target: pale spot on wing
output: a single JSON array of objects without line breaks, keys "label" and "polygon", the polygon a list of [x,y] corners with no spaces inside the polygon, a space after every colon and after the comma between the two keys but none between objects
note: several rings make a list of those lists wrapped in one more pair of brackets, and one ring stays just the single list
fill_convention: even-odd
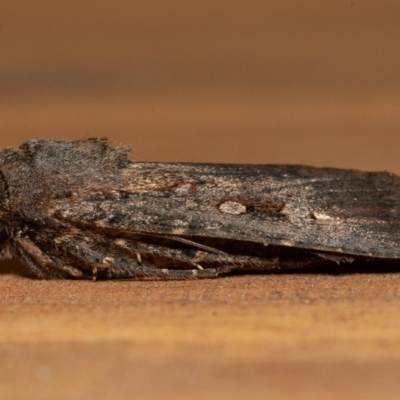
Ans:
[{"label": "pale spot on wing", "polygon": [[293,246],[295,245],[291,242],[287,240],[283,240],[279,241],[279,244],[286,246]]},{"label": "pale spot on wing", "polygon": [[116,245],[123,247],[126,247],[127,246],[127,242],[123,239],[117,239],[114,241]]},{"label": "pale spot on wing", "polygon": [[176,235],[183,234],[185,233],[185,229],[183,228],[175,228],[173,229],[172,229],[171,233],[174,234],[178,234]]},{"label": "pale spot on wing", "polygon": [[226,201],[219,206],[219,210],[224,213],[237,215],[240,214],[246,213],[246,206],[240,203],[233,201]]},{"label": "pale spot on wing", "polygon": [[313,215],[317,220],[331,220],[334,219],[330,216],[324,213],[314,212]]}]

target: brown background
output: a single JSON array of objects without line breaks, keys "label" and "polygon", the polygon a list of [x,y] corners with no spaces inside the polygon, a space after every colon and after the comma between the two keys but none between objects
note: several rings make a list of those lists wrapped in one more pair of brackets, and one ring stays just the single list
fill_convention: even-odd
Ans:
[{"label": "brown background", "polygon": [[[387,0],[283,1],[147,1],[38,1],[4,0],[0,2],[0,146],[18,145],[29,138],[81,138],[107,135],[114,142],[132,145],[132,158],[140,160],[268,163],[296,163],[400,172],[398,153],[400,142],[400,2]],[[145,283],[37,282],[9,272],[16,264],[3,264],[4,274],[0,275],[0,399],[30,398],[34,399],[141,398],[295,398],[399,398],[398,372],[400,364],[399,274],[249,276],[199,282]]]}]

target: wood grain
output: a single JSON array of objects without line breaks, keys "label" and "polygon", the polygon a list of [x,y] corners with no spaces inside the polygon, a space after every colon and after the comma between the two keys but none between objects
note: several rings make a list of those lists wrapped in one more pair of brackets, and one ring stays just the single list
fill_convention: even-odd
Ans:
[{"label": "wood grain", "polygon": [[133,393],[143,399],[224,398],[240,399],[250,393],[252,398],[303,399],[320,396],[326,399],[349,398],[355,399],[396,398],[400,387],[397,370],[400,365],[400,321],[397,317],[400,310],[400,273],[334,275],[318,274],[261,275],[231,277],[214,280],[183,282],[106,282],[40,281],[10,273],[0,275],[0,383],[3,399],[27,398],[44,399],[131,398]]}]

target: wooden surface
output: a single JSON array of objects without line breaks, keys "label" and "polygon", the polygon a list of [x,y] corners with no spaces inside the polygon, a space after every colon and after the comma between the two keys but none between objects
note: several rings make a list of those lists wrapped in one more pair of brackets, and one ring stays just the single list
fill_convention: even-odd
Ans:
[{"label": "wooden surface", "polygon": [[[400,146],[400,2],[389,0],[281,1],[247,0],[194,1],[166,0],[162,2],[109,0],[70,0],[65,2],[12,0],[2,2],[0,16],[0,147],[16,146],[29,139],[48,138],[78,139],[93,136],[109,136],[114,143],[132,145],[132,160],[251,163],[291,163],[370,170],[386,170],[400,174],[399,150]],[[36,281],[15,273],[16,264],[0,263],[0,400],[39,399],[253,399],[398,399],[400,391],[399,369],[400,365],[400,267],[388,274],[376,267],[374,273],[257,275],[188,282],[112,282]]]},{"label": "wooden surface", "polygon": [[213,280],[182,282],[103,282],[39,281],[12,274],[12,264],[8,272],[0,276],[0,375],[1,399],[126,399],[130,398],[151,399],[242,399],[249,396],[253,399],[308,399],[312,398],[337,399],[397,399],[400,388],[398,373],[400,365],[400,273],[334,275],[320,274],[259,275],[230,277]]}]

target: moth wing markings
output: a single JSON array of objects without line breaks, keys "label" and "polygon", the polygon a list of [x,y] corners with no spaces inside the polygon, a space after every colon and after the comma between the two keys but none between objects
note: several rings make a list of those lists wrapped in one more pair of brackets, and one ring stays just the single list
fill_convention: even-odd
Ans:
[{"label": "moth wing markings", "polygon": [[[352,222],[352,207],[348,207],[345,202],[336,200],[337,194],[330,200],[329,189],[333,181],[340,180],[342,192],[346,192],[347,197],[351,198],[362,194],[361,185],[366,174],[352,171],[347,172],[298,167],[299,173],[291,168],[289,173],[294,176],[280,188],[294,188],[296,193],[301,195],[300,187],[309,188],[307,200],[310,206],[310,213],[315,217],[308,220],[301,218],[295,219],[301,226],[291,223],[290,219],[278,221],[276,225],[267,223],[261,218],[258,224],[250,219],[248,213],[237,215],[218,215],[217,210],[212,210],[216,214],[199,213],[192,216],[200,221],[198,230],[187,227],[180,228],[179,235],[193,237],[206,235],[211,238],[226,239],[234,238],[252,243],[274,244],[319,251],[336,252],[365,256],[369,254],[379,257],[400,257],[398,248],[385,246],[385,241],[379,237],[360,236],[358,246],[355,246],[353,230],[364,232],[369,229],[369,222],[362,220],[360,215],[355,214]],[[154,227],[153,235],[162,235],[170,240],[178,241],[177,236],[171,235],[175,226],[166,227],[162,220],[164,210],[175,214],[178,220],[185,216],[185,210],[179,207],[175,209],[174,203],[167,198],[159,195],[160,191],[143,193],[143,199],[138,207],[130,205],[132,214],[131,223],[141,235],[147,227]],[[180,165],[179,168],[192,168],[193,177],[187,172],[183,171],[196,183],[196,174],[202,174],[202,168],[207,168],[209,176],[223,174],[223,171],[218,173],[218,166],[190,166]],[[268,193],[267,183],[262,180],[248,190],[249,197],[254,193],[254,198],[262,198],[263,192]],[[136,212],[141,212],[147,216],[158,215],[162,223],[153,225],[145,221],[135,222]],[[160,172],[154,172],[154,177],[161,178],[162,168],[177,168],[169,165],[148,164],[144,163],[139,166],[146,173],[151,172],[150,167],[156,170],[161,167]],[[241,167],[237,166],[237,171],[242,170],[250,175],[258,169],[264,174],[268,174],[269,166]],[[378,225],[381,232],[390,234],[389,230],[393,228],[393,221]],[[216,229],[207,227],[207,221],[211,221],[215,216],[221,221]],[[75,204],[74,212],[84,218],[85,211]],[[104,228],[119,229],[106,221],[101,221]],[[352,187],[352,178],[359,179],[357,187]],[[335,217],[343,214],[345,219],[338,222]],[[372,213],[373,217],[379,222],[379,215]],[[365,204],[375,199],[373,195]],[[220,195],[216,187],[216,198]],[[330,209],[328,205],[334,205],[335,209]],[[116,192],[122,188],[115,187]],[[233,178],[227,175],[226,180]],[[321,212],[327,208],[329,212]],[[210,246],[206,251],[212,251]],[[187,210],[189,214],[194,210]],[[196,243],[194,238],[192,246]]]},{"label": "moth wing markings", "polygon": [[[120,228],[104,221],[95,221],[90,222],[84,221],[79,228],[89,232],[95,232],[100,235],[117,237],[118,231],[122,238],[129,238],[129,236],[137,236],[145,240],[146,238],[160,238],[173,242],[186,244],[194,248],[218,255],[225,256],[229,254],[217,248],[196,242],[196,234],[189,229],[181,228],[179,236],[166,232],[156,232],[141,230],[129,230],[125,228]],[[270,245],[278,245],[298,248],[312,251],[313,247],[309,244],[300,242],[294,239],[290,240],[277,237],[270,232],[257,231],[252,230],[252,224],[245,225],[247,230],[246,236],[237,238],[250,244],[256,243],[261,244],[267,247]],[[220,228],[216,232],[206,231],[208,236],[200,235],[202,239],[207,238],[215,238],[221,240],[229,240],[231,239],[227,233],[235,226],[235,222],[227,217],[227,228],[222,232]],[[330,247],[317,246],[314,250],[327,251],[344,251],[338,248],[333,249]],[[75,225],[74,219],[66,216],[62,220]],[[140,264],[140,253],[131,248],[136,255],[138,263]],[[243,229],[241,222],[237,221],[237,228]],[[192,240],[180,236],[181,235],[192,236]],[[75,210],[79,216],[79,204]],[[224,219],[226,218],[223,214],[220,218]],[[173,231],[172,227],[168,230]]]}]

